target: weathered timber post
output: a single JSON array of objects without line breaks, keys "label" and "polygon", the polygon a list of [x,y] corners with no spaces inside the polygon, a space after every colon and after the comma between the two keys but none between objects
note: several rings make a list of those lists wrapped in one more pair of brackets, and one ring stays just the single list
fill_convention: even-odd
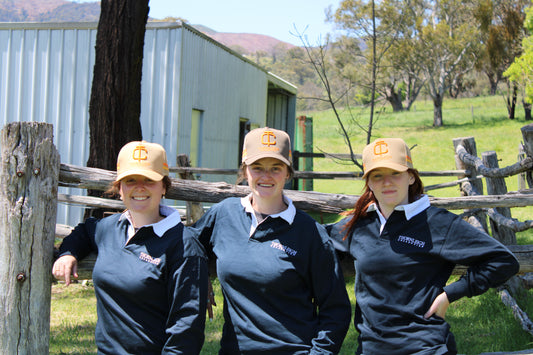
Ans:
[{"label": "weathered timber post", "polygon": [[[197,202],[190,201],[186,201],[186,212],[187,210],[186,223],[188,225],[192,224],[195,222],[203,215],[204,211],[201,203]],[[177,157],[177,166],[182,167],[191,167],[190,162],[188,156],[185,154],[179,154]],[[189,172],[178,173],[181,179],[196,180],[193,174]]]},{"label": "weathered timber post", "polygon": [[[525,151],[526,155],[530,157],[533,157],[533,124],[528,124],[530,125],[523,126],[521,129],[522,134],[524,142],[523,146]],[[529,171],[526,174],[526,178],[529,188],[533,188],[533,180],[532,173],[533,172]]]},{"label": "weathered timber post", "polygon": [[[514,231],[489,219],[490,224],[493,237],[497,239],[505,245],[516,245],[516,235]],[[487,189],[487,195],[504,195],[508,192],[504,178],[490,178],[486,177]],[[484,165],[490,168],[499,168],[496,151],[488,151],[482,153],[482,158]],[[511,213],[510,208],[500,207],[496,207],[495,211],[506,217],[511,218]]]},{"label": "weathered timber post", "polygon": [[60,162],[59,155],[53,143],[53,130],[50,124],[30,122],[19,122],[6,125],[1,131],[0,210],[0,301],[2,308],[0,327],[0,348],[3,354],[48,354],[49,350],[51,285],[51,271],[57,207],[57,191]]},{"label": "weathered timber post", "polygon": [[[470,174],[469,176],[471,179],[470,183],[472,187],[479,195],[483,195],[483,184],[481,179],[474,178],[478,175],[477,170],[475,166],[468,166],[463,163],[455,153],[456,168],[459,170],[469,170]],[[473,156],[477,156],[477,150],[474,137],[465,137],[461,138],[457,138],[453,139],[454,149],[456,151],[458,145],[462,145],[469,154]],[[481,211],[474,213],[473,218],[477,219],[477,221],[487,233],[488,230],[487,223],[485,214]],[[468,183],[461,183],[461,189],[463,192],[463,185]],[[464,178],[466,176],[459,176],[458,179]]]},{"label": "weathered timber post", "polygon": [[[527,188],[525,187],[526,181],[526,172],[522,172],[517,175],[518,177],[518,190],[521,191]],[[527,156],[525,152],[524,145],[520,142],[518,149],[517,161],[519,162],[524,160]]]}]

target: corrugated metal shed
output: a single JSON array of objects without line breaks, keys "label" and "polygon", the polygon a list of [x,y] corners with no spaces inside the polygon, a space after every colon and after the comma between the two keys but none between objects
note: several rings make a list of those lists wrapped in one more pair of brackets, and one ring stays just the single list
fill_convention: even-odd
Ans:
[{"label": "corrugated metal shed", "polygon": [[[198,166],[214,168],[237,168],[240,148],[239,141],[247,128],[266,125],[287,130],[292,138],[294,130],[296,88],[292,85],[189,26],[179,23],[149,23],[146,30],[143,64],[141,122],[144,139],[162,144],[167,151],[170,165],[175,165],[174,156],[195,152]],[[0,23],[0,122],[3,127],[8,122],[23,121],[47,122],[54,124],[54,140],[64,163],[84,166],[88,157],[89,141],[88,112],[94,62],[94,52],[97,23]],[[58,223],[75,224],[81,220],[82,208],[58,206]],[[204,179],[233,182],[234,178],[205,176]],[[85,193],[74,189],[61,189],[62,193]]]}]

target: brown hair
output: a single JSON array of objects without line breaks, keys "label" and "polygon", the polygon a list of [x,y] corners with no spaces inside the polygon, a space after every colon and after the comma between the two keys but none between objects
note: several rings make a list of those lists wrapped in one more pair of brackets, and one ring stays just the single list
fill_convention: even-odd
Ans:
[{"label": "brown hair", "polygon": [[[363,193],[356,202],[352,211],[344,212],[343,215],[352,215],[351,219],[345,224],[344,230],[346,233],[344,239],[346,239],[348,235],[352,233],[358,220],[367,216],[367,208],[373,203],[378,203],[373,193],[368,186],[368,175],[365,180],[365,185]],[[408,192],[408,199],[409,203],[416,201],[424,192],[424,188],[417,169],[408,168],[407,172],[412,174],[414,181],[409,187]]]},{"label": "brown hair", "polygon": [[[236,183],[236,185],[238,185],[244,181],[245,179],[246,181],[246,167],[247,167],[246,163],[243,162],[239,168]],[[289,180],[293,178],[294,172],[291,166],[288,165],[284,163],[287,166],[289,175],[287,180]]]},{"label": "brown hair", "polygon": [[[111,196],[118,196],[120,191],[120,186],[121,180],[117,181],[113,181],[105,192],[105,194],[109,194]],[[168,176],[164,176],[162,180],[164,189],[165,189],[165,192],[169,192],[168,191],[171,186],[171,180]]]}]

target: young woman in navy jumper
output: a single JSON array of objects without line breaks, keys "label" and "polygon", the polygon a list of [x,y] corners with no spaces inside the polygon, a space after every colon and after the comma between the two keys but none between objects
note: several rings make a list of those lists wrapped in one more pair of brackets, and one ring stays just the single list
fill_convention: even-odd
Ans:
[{"label": "young woman in navy jumper", "polygon": [[324,228],[305,213],[296,209],[290,199],[283,195],[283,187],[292,174],[292,166],[289,137],[285,132],[266,127],[250,131],[245,137],[241,170],[242,176],[247,179],[252,193],[242,198],[229,198],[213,206],[194,226],[203,244],[215,253],[217,272],[224,298],[224,322],[220,354],[338,354],[349,325],[351,309],[342,274],[333,246]]},{"label": "young woman in navy jumper", "polygon": [[95,339],[99,354],[198,354],[203,344],[207,293],[207,262],[204,247],[184,228],[178,210],[160,204],[162,197],[170,186],[166,153],[161,145],[142,141],[128,143],[120,151],[117,160],[117,178],[109,192],[118,192],[127,209],[123,212],[99,220],[91,218],[78,225],[70,235],[65,238],[60,248],[60,256],[53,266],[53,273],[56,278],[65,280],[68,287],[71,275],[77,277],[77,262],[91,252],[99,253],[92,273],[97,301],[97,319]]},{"label": "young woman in navy jumper", "polygon": [[[519,265],[516,259],[505,246],[448,211],[431,206],[427,195],[423,195],[423,186],[417,171],[413,167],[410,151],[404,141],[398,138],[384,138],[367,145],[363,152],[365,188],[350,216],[327,228],[337,249],[353,257],[356,273],[355,292],[357,301],[354,322],[359,333],[357,354],[423,355],[457,354],[454,338],[444,317],[449,304],[465,296],[470,297],[481,294],[490,288],[499,286],[518,271]],[[456,281],[446,284],[456,264],[468,265],[467,273]]]}]

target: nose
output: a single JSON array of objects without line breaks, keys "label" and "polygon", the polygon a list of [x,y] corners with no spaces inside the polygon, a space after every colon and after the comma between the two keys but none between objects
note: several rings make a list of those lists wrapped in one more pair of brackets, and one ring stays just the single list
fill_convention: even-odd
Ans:
[{"label": "nose", "polygon": [[383,180],[384,185],[388,185],[392,183],[392,176],[390,175],[384,175]]}]

